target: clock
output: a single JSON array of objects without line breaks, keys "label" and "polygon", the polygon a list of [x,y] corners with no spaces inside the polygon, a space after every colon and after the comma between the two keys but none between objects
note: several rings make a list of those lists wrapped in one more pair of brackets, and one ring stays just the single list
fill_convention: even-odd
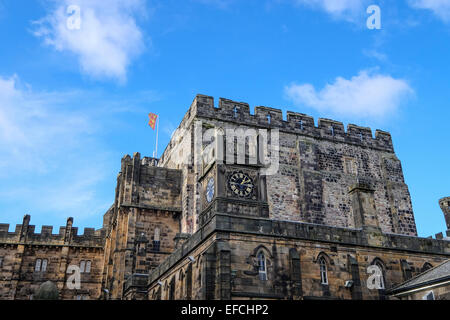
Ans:
[{"label": "clock", "polygon": [[253,179],[251,178],[246,174],[242,172],[235,172],[229,177],[228,181],[228,185],[233,194],[242,198],[247,197],[251,195],[254,189]]},{"label": "clock", "polygon": [[209,202],[211,202],[214,196],[215,190],[214,182],[214,178],[210,178],[208,181],[206,188],[206,200]]}]

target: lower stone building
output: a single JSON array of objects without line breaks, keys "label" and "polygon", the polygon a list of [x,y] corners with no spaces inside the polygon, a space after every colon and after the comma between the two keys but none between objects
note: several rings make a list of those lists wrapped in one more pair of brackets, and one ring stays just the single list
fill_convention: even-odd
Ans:
[{"label": "lower stone building", "polygon": [[[77,227],[72,227],[73,219],[69,218],[65,227],[61,227],[58,234],[52,234],[52,226],[43,226],[40,234],[34,232],[35,226],[30,225],[30,216],[26,214],[22,224],[16,226],[15,232],[9,232],[9,225],[0,224],[0,299],[7,299],[30,300],[37,293],[41,285],[50,281],[58,290],[60,299],[76,299],[80,300],[96,298],[100,297],[103,270],[104,240],[104,230],[85,229],[83,235],[77,235]],[[69,266],[76,266],[79,270],[79,278],[80,286],[69,288],[67,284],[72,272]]]},{"label": "lower stone building", "polygon": [[[450,242],[446,240],[438,240],[390,234],[384,234],[378,230],[369,228],[358,230],[246,217],[240,217],[217,213],[196,233],[173,253],[166,261],[150,274],[148,286],[143,284],[141,291],[148,287],[148,299],[327,299],[389,299],[389,289],[449,259]],[[376,273],[369,268],[375,265],[380,271],[378,285]]]},{"label": "lower stone building", "polygon": [[[7,225],[0,225],[0,299],[28,299],[57,296],[61,299],[122,299],[126,300],[225,299],[395,299],[403,297],[400,290],[423,272],[441,265],[450,259],[450,231],[436,235],[436,239],[418,237],[409,191],[389,133],[377,129],[374,137],[370,128],[349,125],[346,130],[341,122],[320,118],[317,127],[313,118],[300,113],[288,112],[285,120],[281,110],[258,106],[252,115],[248,104],[220,98],[217,108],[212,97],[197,95],[159,160],[136,154],[122,158],[112,206],[103,216],[103,227],[99,230],[86,228],[83,235],[78,234],[71,217],[56,235],[45,225],[40,233],[35,233],[28,214],[12,233]],[[450,228],[450,197],[439,200],[449,230]]]},{"label": "lower stone building", "polygon": [[448,260],[435,267],[431,267],[431,265],[427,265],[428,269],[422,273],[415,277],[393,288],[389,292],[391,297],[403,300],[450,300],[450,260]]}]

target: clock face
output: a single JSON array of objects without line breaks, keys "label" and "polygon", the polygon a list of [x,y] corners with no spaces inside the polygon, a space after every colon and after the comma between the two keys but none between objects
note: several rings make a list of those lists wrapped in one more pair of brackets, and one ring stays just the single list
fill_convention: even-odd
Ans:
[{"label": "clock face", "polygon": [[207,184],[206,189],[206,200],[209,202],[211,202],[214,196],[215,189],[214,182],[214,178],[210,178]]},{"label": "clock face", "polygon": [[228,184],[230,189],[233,193],[234,194],[240,197],[247,197],[252,194],[254,187],[253,181],[247,174],[240,172],[234,172],[230,177],[228,181]]}]

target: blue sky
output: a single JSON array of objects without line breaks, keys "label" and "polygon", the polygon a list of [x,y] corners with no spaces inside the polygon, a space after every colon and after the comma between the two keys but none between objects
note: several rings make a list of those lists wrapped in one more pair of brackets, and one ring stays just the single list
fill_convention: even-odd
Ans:
[{"label": "blue sky", "polygon": [[[197,93],[248,102],[251,106],[262,105],[310,114],[315,118],[324,117],[392,132],[396,154],[402,161],[406,181],[411,193],[419,235],[428,236],[445,230],[444,219],[438,205],[438,198],[450,195],[449,150],[450,88],[450,0],[367,1],[363,0],[163,0],[108,0],[20,1],[0,0],[0,223],[20,224],[24,214],[31,214],[34,225],[64,225],[66,218],[73,215],[77,227],[101,227],[102,215],[113,202],[115,185],[121,157],[137,151],[150,157],[154,149],[154,133],[147,125],[149,111],[160,115],[160,154]],[[367,29],[368,5],[378,5],[381,10],[381,30]],[[75,17],[65,11],[70,4],[80,7],[81,29],[68,29],[66,19]]]}]

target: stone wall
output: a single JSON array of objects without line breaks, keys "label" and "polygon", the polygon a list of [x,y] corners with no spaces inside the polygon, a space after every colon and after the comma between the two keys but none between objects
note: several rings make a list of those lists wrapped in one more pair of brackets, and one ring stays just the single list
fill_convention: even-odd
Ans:
[{"label": "stone wall", "polygon": [[[0,267],[0,299],[31,299],[41,284],[47,281],[51,281],[58,287],[60,299],[98,299],[100,295],[103,265],[103,244],[104,234],[103,230],[85,229],[83,235],[77,235],[77,227],[72,227],[73,219],[69,218],[66,227],[61,227],[58,234],[52,234],[52,227],[43,226],[41,233],[34,233],[35,226],[30,225],[30,216],[26,215],[21,225],[17,225],[15,232],[8,232],[9,225],[0,225],[0,257],[2,261]],[[90,261],[90,271],[81,274],[81,289],[70,289],[67,285],[67,268],[72,265],[80,266],[81,261]],[[38,259],[47,261],[45,270],[36,270],[36,264]]]},{"label": "stone wall", "polygon": [[[132,158],[126,155],[122,160],[122,166],[117,181],[115,205],[105,214],[104,219],[109,225],[103,227],[108,230],[106,235],[103,277],[103,287],[108,290],[107,299],[121,299],[127,294],[123,289],[129,278],[132,285],[129,289],[135,292],[140,290],[133,287],[134,283],[139,286],[139,282],[133,282],[133,274],[146,274],[161,263],[174,249],[175,245],[174,238],[180,231],[181,197],[181,171],[179,170],[157,167],[157,160],[150,158],[141,159],[139,153],[135,153]],[[159,243],[155,243],[156,239]]]},{"label": "stone wall", "polygon": [[[341,122],[325,119],[319,119],[317,128],[313,118],[303,114],[288,112],[286,121],[281,110],[264,107],[256,107],[253,115],[248,104],[224,99],[219,99],[219,105],[216,109],[213,97],[198,95],[183,119],[162,156],[159,165],[182,169],[183,174],[182,193],[182,232],[194,233],[199,227],[198,218],[201,212],[201,197],[204,192],[203,188],[198,182],[203,173],[201,157],[203,150],[196,150],[196,141],[202,142],[202,136],[207,129],[211,128],[253,130],[279,130],[279,169],[276,174],[267,176],[268,200],[271,218],[275,219],[306,222],[343,227],[354,227],[354,222],[351,201],[347,191],[350,186],[362,179],[369,181],[374,187],[378,220],[383,231],[408,235],[417,235],[416,227],[408,188],[404,181],[401,163],[395,155],[390,134],[377,129],[374,139],[371,129],[350,125],[345,129]],[[196,123],[201,123],[201,130],[196,129]]]},{"label": "stone wall", "polygon": [[[190,281],[186,282],[185,274],[189,265],[195,266],[199,262],[203,263],[201,277],[195,288],[195,294],[202,299],[326,299],[388,299],[384,291],[423,271],[425,264],[436,265],[450,258],[450,242],[448,241],[379,233],[343,228],[332,227],[303,223],[216,214],[196,233],[149,275],[148,299],[187,299],[185,288],[191,287]],[[367,268],[377,262],[381,265],[384,276],[385,289],[371,290],[367,287],[368,278],[371,274]],[[259,278],[257,258],[259,252],[263,252],[267,260],[267,281]],[[321,284],[319,261],[320,256],[324,258],[327,264],[328,284]],[[353,282],[352,287],[345,287],[348,280]],[[190,255],[196,262],[190,262]]]}]

